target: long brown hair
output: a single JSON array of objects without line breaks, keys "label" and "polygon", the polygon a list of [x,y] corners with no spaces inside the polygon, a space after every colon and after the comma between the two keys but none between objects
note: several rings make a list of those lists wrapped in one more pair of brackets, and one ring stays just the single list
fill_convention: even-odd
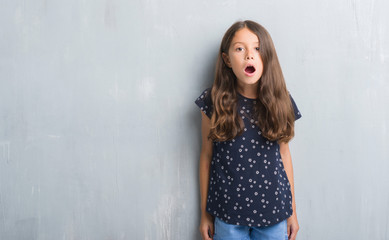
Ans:
[{"label": "long brown hair", "polygon": [[294,135],[294,123],[295,117],[289,94],[285,82],[273,42],[270,35],[264,27],[257,23],[249,20],[235,22],[226,32],[222,40],[217,59],[214,82],[212,86],[211,95],[213,106],[213,113],[211,119],[211,126],[209,138],[215,141],[225,141],[230,140],[243,132],[244,124],[238,113],[237,104],[236,77],[231,68],[227,66],[222,57],[223,53],[227,54],[232,40],[236,32],[243,28],[247,28],[258,36],[260,47],[260,53],[263,64],[263,72],[258,84],[257,95],[257,100],[254,109],[255,116],[258,120],[258,125],[261,130],[263,136],[272,141],[289,142]]}]

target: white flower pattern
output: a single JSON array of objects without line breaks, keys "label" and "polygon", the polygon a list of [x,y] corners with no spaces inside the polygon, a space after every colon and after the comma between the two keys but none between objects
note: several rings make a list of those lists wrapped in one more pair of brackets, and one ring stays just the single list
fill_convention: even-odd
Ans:
[{"label": "white flower pattern", "polygon": [[[252,107],[257,101],[238,94],[238,111],[245,125],[242,135],[238,136],[231,140],[220,142],[213,142],[213,154],[211,164],[206,210],[211,214],[230,224],[264,227],[279,223],[293,214],[292,203],[292,197],[289,182],[279,152],[279,144],[275,141],[271,141],[263,137],[255,119],[254,120],[250,114]],[[202,93],[195,101],[196,105],[211,119],[213,107],[210,96],[210,88],[206,88]],[[299,119],[301,115],[291,95],[290,96],[295,115],[295,120]]]}]

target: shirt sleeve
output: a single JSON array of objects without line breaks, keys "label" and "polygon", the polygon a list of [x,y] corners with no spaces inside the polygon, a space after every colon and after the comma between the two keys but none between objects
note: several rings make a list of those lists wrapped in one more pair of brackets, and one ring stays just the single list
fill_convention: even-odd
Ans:
[{"label": "shirt sleeve", "polygon": [[211,88],[206,88],[201,94],[195,101],[195,104],[211,119],[213,108],[211,96]]},{"label": "shirt sleeve", "polygon": [[295,121],[302,117],[302,116],[295,102],[290,93],[289,94],[293,108],[295,117]]}]

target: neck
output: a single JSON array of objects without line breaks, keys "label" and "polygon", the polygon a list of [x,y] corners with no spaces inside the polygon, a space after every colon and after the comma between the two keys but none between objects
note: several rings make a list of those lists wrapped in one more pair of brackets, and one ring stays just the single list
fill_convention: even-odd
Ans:
[{"label": "neck", "polygon": [[242,95],[245,97],[254,99],[257,98],[257,89],[258,83],[254,84],[247,84],[243,85],[237,84],[237,91]]}]

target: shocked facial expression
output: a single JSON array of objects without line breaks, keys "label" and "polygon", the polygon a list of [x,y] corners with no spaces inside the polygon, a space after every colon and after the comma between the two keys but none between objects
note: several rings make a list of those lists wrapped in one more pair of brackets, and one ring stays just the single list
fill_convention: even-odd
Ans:
[{"label": "shocked facial expression", "polygon": [[232,40],[227,54],[223,52],[223,59],[227,66],[231,68],[236,76],[239,82],[244,85],[249,84],[256,84],[262,75],[263,69],[263,65],[259,49],[259,40],[256,34],[247,28],[242,28],[236,32]]}]

